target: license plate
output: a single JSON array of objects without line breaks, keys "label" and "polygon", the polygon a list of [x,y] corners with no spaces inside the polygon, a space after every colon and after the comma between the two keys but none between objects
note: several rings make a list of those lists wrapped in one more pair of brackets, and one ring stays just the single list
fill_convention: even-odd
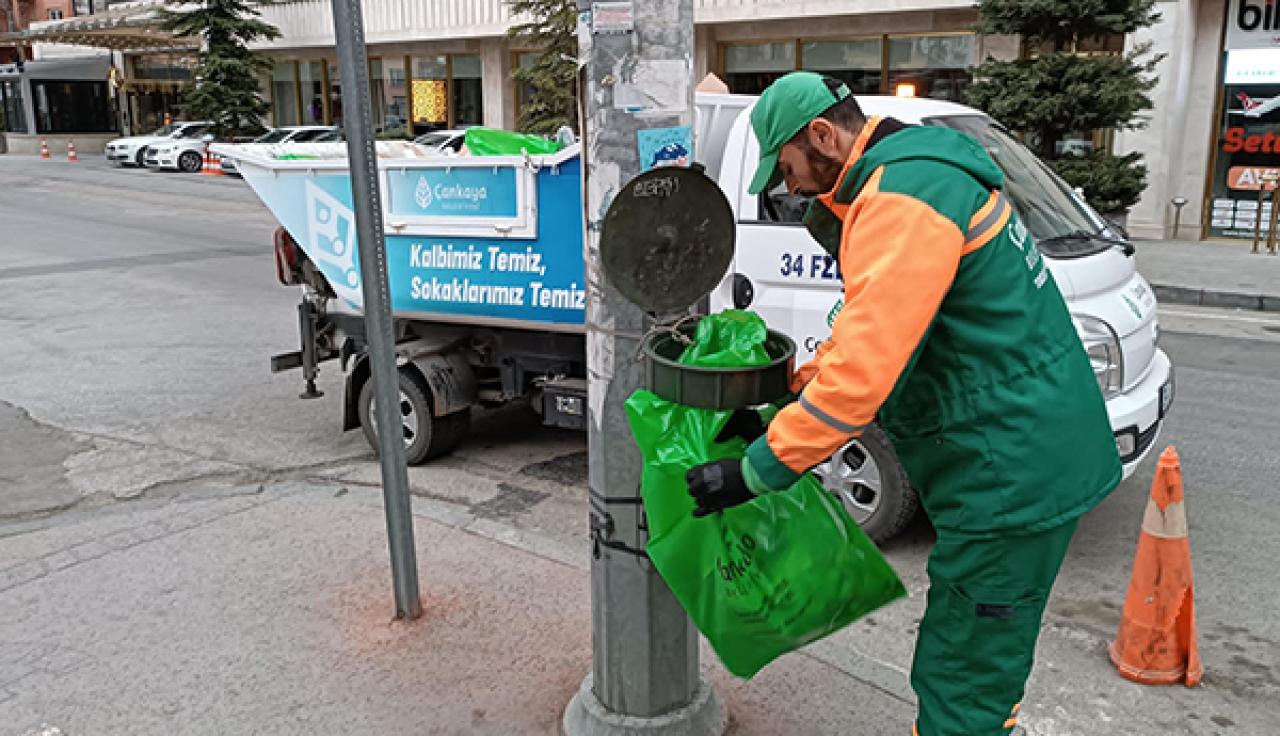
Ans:
[{"label": "license plate", "polygon": [[1160,388],[1159,397],[1159,415],[1161,419],[1165,418],[1169,412],[1173,402],[1175,393],[1175,382],[1172,372],[1169,378],[1164,385]]}]

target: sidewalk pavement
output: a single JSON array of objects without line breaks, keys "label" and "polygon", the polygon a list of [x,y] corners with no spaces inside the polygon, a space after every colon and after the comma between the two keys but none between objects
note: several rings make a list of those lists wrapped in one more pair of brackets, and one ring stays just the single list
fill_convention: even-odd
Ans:
[{"label": "sidewalk pavement", "polygon": [[1265,243],[1260,244],[1261,254],[1251,254],[1251,242],[1232,242],[1169,240],[1133,240],[1137,250],[1137,269],[1152,285],[1159,300],[1163,303],[1270,311],[1280,311],[1280,255],[1272,256],[1266,253]]},{"label": "sidewalk pavement", "polygon": [[[415,497],[414,501],[424,617],[414,622],[394,622],[384,521],[378,491],[275,485],[242,489],[235,495],[75,513],[0,531],[0,720],[4,734],[60,733],[69,736],[172,734],[557,734],[562,713],[592,663],[587,545],[573,549]],[[792,734],[909,734],[914,708],[900,697],[856,682],[839,668],[804,654],[788,656],[747,684],[728,676],[704,647],[702,665],[729,711],[734,736]]]},{"label": "sidewalk pavement", "polygon": [[[560,733],[561,714],[592,664],[588,539],[546,536],[433,499],[414,497],[413,504],[424,617],[412,622],[394,622],[385,521],[377,488],[309,483],[277,483],[264,486],[203,488],[173,499],[131,501],[0,526],[0,734],[19,736],[283,735],[408,734],[431,736],[549,736]],[[1273,712],[1264,707],[1266,668],[1233,653],[1231,640],[1219,641],[1205,686],[1197,689],[1140,687],[1117,676],[1105,656],[1117,611],[1067,594],[1043,628],[1036,667],[1020,717],[1034,736],[1186,736],[1275,733]],[[914,631],[925,601],[922,584],[908,583],[911,595],[825,640],[776,660],[748,683],[729,676],[704,644],[701,665],[730,715],[729,736],[891,736],[910,733],[916,707],[907,680]],[[1234,677],[1228,669],[1254,667]]]}]

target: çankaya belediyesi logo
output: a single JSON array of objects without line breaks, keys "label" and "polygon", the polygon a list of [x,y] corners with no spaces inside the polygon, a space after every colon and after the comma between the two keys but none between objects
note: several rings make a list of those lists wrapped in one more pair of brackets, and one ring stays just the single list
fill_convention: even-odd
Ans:
[{"label": "\u00e7ankaya belediyesi logo", "polygon": [[[460,184],[445,184],[437,182],[433,185],[425,175],[420,175],[414,190],[414,200],[421,210],[427,210],[437,201],[441,202],[440,209],[460,208],[469,210],[479,208],[479,203],[488,199],[488,188],[484,186],[472,186]],[[460,203],[450,207],[451,201]]]}]

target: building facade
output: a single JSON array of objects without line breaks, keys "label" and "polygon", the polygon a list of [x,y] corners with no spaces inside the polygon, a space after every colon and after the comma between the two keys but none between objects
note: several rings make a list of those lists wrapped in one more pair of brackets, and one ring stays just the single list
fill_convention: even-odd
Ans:
[{"label": "building facade", "polygon": [[[1144,128],[1121,131],[1084,131],[1066,145],[1081,152],[1105,146],[1117,153],[1141,152],[1149,168],[1149,185],[1141,201],[1129,211],[1127,227],[1136,236],[1197,238],[1243,239],[1268,222],[1269,203],[1259,201],[1259,190],[1280,173],[1280,10],[1270,0],[1160,0],[1158,23],[1126,38],[1101,39],[1091,53],[1124,53],[1149,42],[1162,55]],[[975,35],[976,10],[971,0],[694,0],[696,29],[691,79],[715,73],[737,93],[756,93],[788,70],[807,69],[838,76],[862,94],[905,94],[962,100],[974,66],[987,58],[1012,59],[1025,52],[1018,38]],[[376,119],[381,136],[396,137],[470,125],[514,128],[525,91],[516,87],[511,72],[532,59],[534,50],[505,39],[513,20],[505,0],[364,0],[364,16]],[[43,39],[111,48],[118,127],[131,133],[148,129],[179,113],[178,95],[191,82],[196,50],[146,30],[145,9],[159,0],[112,1],[103,12],[104,0],[14,0],[27,9],[92,11],[92,18],[49,23]],[[343,112],[341,83],[337,69],[329,0],[288,0],[260,8],[264,19],[280,29],[282,37],[258,46],[273,62],[262,92],[272,103],[271,124],[341,124]],[[9,100],[32,91],[15,86]]]},{"label": "building facade", "polygon": [[[918,94],[959,100],[971,76],[971,67],[988,52],[1002,57],[1018,53],[1016,40],[978,37],[971,30],[977,14],[969,2],[898,0],[792,2],[788,0],[697,0],[697,43],[691,73],[695,80],[712,71],[727,81],[734,92],[757,93],[773,79],[796,68],[820,70],[848,80],[860,93],[890,93],[911,90]],[[411,0],[366,0],[365,18],[375,114],[387,134],[410,133],[475,124],[513,128],[523,93],[512,80],[512,70],[532,59],[532,50],[504,38],[513,20],[503,0],[437,0],[428,4]],[[332,18],[325,0],[304,0],[264,7],[262,16],[282,30],[282,38],[259,47],[276,60],[269,84],[274,124],[340,123],[341,99],[333,41]]]},{"label": "building facade", "polygon": [[[1175,198],[1184,198],[1178,237],[1242,238],[1255,222],[1256,191],[1243,188],[1279,161],[1280,144],[1264,144],[1272,97],[1280,108],[1280,80],[1236,70],[1246,57],[1263,68],[1280,69],[1270,56],[1280,48],[1280,11],[1269,21],[1266,0],[1168,0],[1158,3],[1160,22],[1127,38],[1105,39],[1097,52],[1122,53],[1150,40],[1162,58],[1146,128],[1116,133],[1085,133],[1067,144],[1082,151],[1105,145],[1117,153],[1142,152],[1150,171],[1148,192],[1129,214],[1127,227],[1137,237],[1170,237],[1175,227]],[[1017,38],[981,36],[972,31],[978,14],[970,1],[944,0],[695,0],[696,44],[692,78],[715,72],[736,93],[755,93],[788,70],[811,69],[842,78],[861,94],[907,94],[961,100],[975,65],[988,57],[1012,60],[1023,51]],[[376,115],[386,136],[474,124],[513,128],[523,92],[512,82],[511,73],[532,51],[504,39],[512,20],[503,0],[365,0],[365,19]],[[263,8],[264,18],[281,28],[284,36],[261,47],[276,63],[268,86],[276,124],[341,123],[341,93],[333,47],[332,18],[325,0],[302,0]],[[1243,112],[1239,95],[1245,91],[1260,105]],[[1227,57],[1236,59],[1229,79]]]}]

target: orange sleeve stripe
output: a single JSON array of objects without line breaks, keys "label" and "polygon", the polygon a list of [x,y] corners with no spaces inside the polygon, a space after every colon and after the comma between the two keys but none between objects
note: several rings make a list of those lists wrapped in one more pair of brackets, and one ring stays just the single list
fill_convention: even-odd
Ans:
[{"label": "orange sleeve stripe", "polygon": [[1012,207],[1003,193],[997,190],[993,192],[989,199],[970,220],[962,255],[967,255],[981,248],[991,241],[1002,229],[1008,222],[1012,214]]},{"label": "orange sleeve stripe", "polygon": [[879,191],[880,171],[869,179],[846,221],[841,248],[841,266],[845,284],[845,305],[834,321],[830,346],[815,362],[818,369],[798,401],[784,408],[770,425],[767,443],[779,461],[793,471],[802,472],[825,460],[866,425],[871,423],[927,330],[955,276],[965,239],[955,224],[922,201],[904,194]]}]

